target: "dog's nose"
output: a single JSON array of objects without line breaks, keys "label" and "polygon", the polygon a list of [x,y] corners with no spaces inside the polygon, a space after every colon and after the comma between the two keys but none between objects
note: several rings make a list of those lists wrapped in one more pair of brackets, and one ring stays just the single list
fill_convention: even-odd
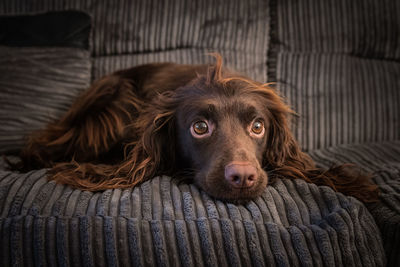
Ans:
[{"label": "dog's nose", "polygon": [[257,171],[257,169],[249,162],[240,162],[234,161],[225,166],[225,178],[233,187],[238,188],[245,188],[253,186],[258,178]]}]

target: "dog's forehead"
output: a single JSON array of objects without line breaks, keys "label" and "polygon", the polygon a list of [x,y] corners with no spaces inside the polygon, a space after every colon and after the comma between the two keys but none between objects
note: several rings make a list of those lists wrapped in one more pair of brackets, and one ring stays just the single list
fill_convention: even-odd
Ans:
[{"label": "dog's forehead", "polygon": [[222,94],[205,94],[203,95],[198,95],[188,98],[179,105],[178,112],[181,119],[186,123],[190,123],[192,119],[197,119],[202,117],[215,120],[221,120],[227,117],[236,117],[242,120],[246,120],[262,113],[263,111],[262,107],[254,96],[248,95],[229,95],[229,96]]}]

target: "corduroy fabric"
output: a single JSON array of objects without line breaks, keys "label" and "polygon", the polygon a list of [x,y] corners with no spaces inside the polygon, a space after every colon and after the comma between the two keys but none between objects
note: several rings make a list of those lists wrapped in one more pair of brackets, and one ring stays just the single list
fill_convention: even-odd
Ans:
[{"label": "corduroy fabric", "polygon": [[389,170],[393,171],[400,170],[400,140],[395,141],[377,142],[371,142],[367,144],[350,144],[323,149],[310,151],[309,154],[321,167],[328,168],[335,164],[354,163],[362,167],[366,172],[373,172],[383,170]]},{"label": "corduroy fabric", "polygon": [[[245,52],[247,48],[251,52],[262,50],[266,52],[265,41],[268,37],[265,23],[268,19],[268,1],[253,0],[244,2],[239,0],[215,2],[211,0],[202,1],[169,0],[160,2],[156,0],[139,0],[135,1],[121,0],[111,2],[103,0],[94,2],[89,0],[79,1],[60,1],[44,0],[33,3],[27,0],[19,0],[15,1],[2,1],[0,5],[0,14],[34,13],[57,10],[65,10],[72,9],[85,11],[92,15],[94,28],[93,35],[93,50],[94,56],[99,56],[145,52],[162,51],[185,47],[192,47],[236,49]],[[264,33],[260,37],[258,33]]]},{"label": "corduroy fabric", "polygon": [[[97,57],[93,59],[93,79],[97,79],[111,72],[121,69],[125,69],[133,66],[155,62],[173,62],[181,64],[202,64],[215,63],[215,59],[212,57],[207,55],[212,49],[188,48],[184,49],[176,49],[171,51],[167,51],[138,54]],[[218,50],[221,54],[223,56],[224,66],[258,81],[266,81],[266,76],[265,61],[260,58],[254,61],[254,56],[250,53],[239,53],[234,50],[228,50],[222,51]]]},{"label": "corduroy fabric", "polygon": [[324,54],[281,52],[277,58],[277,72],[278,88],[282,93],[289,104],[300,116],[294,120],[293,132],[305,150],[331,147],[336,145],[396,140],[400,140],[400,62],[379,60],[355,57],[341,54]]},{"label": "corduroy fabric", "polygon": [[400,83],[400,13],[400,4],[396,1],[323,1],[307,0],[299,2],[271,1],[271,39],[268,62],[269,70],[269,81],[276,81],[279,89],[300,117],[293,129],[303,148],[309,150],[344,144],[400,140],[400,96],[398,88]]},{"label": "corduroy fabric", "polygon": [[91,67],[90,55],[88,51],[76,48],[39,48],[27,47],[19,48],[0,46],[0,125],[0,153],[16,151],[22,147],[26,136],[33,131],[43,127],[49,122],[59,118],[67,110],[74,100],[90,83]]},{"label": "corduroy fabric", "polygon": [[[72,9],[87,12],[92,16],[93,31],[92,36],[92,53],[94,58],[103,57],[94,61],[95,70],[93,77],[97,78],[101,75],[117,70],[121,66],[131,67],[141,63],[171,61],[180,61],[174,54],[180,54],[179,50],[192,50],[194,58],[201,59],[189,63],[200,63],[204,61],[205,53],[216,51],[229,58],[230,65],[239,70],[243,70],[249,75],[262,82],[266,82],[266,57],[268,45],[269,24],[268,1],[260,0],[243,1],[237,0],[216,2],[211,0],[203,1],[169,0],[165,1],[150,0],[139,0],[135,1],[121,0],[111,2],[102,0],[94,3],[88,0],[62,1],[45,0],[32,4],[26,0],[0,2],[0,14],[21,14]],[[124,55],[134,55],[139,54],[150,54],[149,57],[141,56],[137,62],[135,56],[128,60],[124,57],[113,57],[107,60],[107,56]]]},{"label": "corduroy fabric", "polygon": [[400,262],[400,256],[399,252],[400,248],[400,160],[400,141],[386,141],[388,142],[371,143],[360,145],[355,144],[338,146],[319,150],[311,151],[310,154],[320,167],[327,168],[336,165],[346,163],[355,163],[364,170],[373,174],[373,178],[378,185],[381,191],[381,201],[377,204],[367,206],[369,210],[375,219],[381,231],[388,262],[388,266],[399,266]]},{"label": "corduroy fabric", "polygon": [[[175,261],[182,265],[239,265],[258,264],[286,266],[307,265],[384,265],[380,238],[374,222],[365,208],[359,202],[346,198],[323,187],[319,188],[299,181],[281,180],[273,187],[268,187],[263,197],[248,206],[234,205],[212,200],[192,186],[177,186],[166,177],[158,178],[132,190],[116,190],[94,194],[70,189],[46,181],[43,170],[20,176],[3,171],[0,190],[2,215],[0,260],[6,263],[32,262],[65,265],[71,264],[93,266],[163,263],[167,265]],[[86,11],[92,16],[94,28],[92,36],[93,76],[97,77],[120,68],[155,61],[171,61],[196,63],[205,51],[217,51],[228,57],[227,64],[262,82],[266,80],[266,53],[269,49],[268,67],[269,81],[279,81],[278,87],[295,104],[295,96],[317,91],[318,98],[327,97],[334,103],[341,103],[340,95],[349,91],[330,91],[321,94],[326,85],[318,86],[311,82],[316,76],[312,73],[307,77],[308,64],[317,64],[312,69],[330,83],[336,78],[340,87],[354,78],[341,79],[339,68],[351,69],[357,79],[370,83],[369,70],[361,72],[356,67],[364,61],[382,62],[384,70],[376,82],[390,86],[381,96],[387,101],[386,92],[392,93],[396,85],[397,68],[388,67],[386,59],[396,66],[399,55],[398,13],[399,5],[394,1],[314,1],[222,1],[164,1],[162,6],[154,7],[155,1],[49,1],[0,1],[0,14],[21,14],[70,9]],[[394,124],[382,136],[365,123],[366,129],[349,129],[350,133],[335,135],[346,125],[353,126],[339,108],[330,118],[322,106],[315,106],[313,101],[301,102],[295,109],[302,116],[312,110],[325,118],[317,122],[311,120],[304,127],[304,132],[294,128],[296,134],[307,149],[344,143],[377,141],[395,138],[397,132]],[[377,219],[380,228],[389,214],[396,214],[396,210],[383,206]],[[382,229],[384,237],[396,237],[393,226]],[[322,64],[337,54],[346,65],[335,59],[327,64]],[[357,82],[355,97],[364,96]],[[388,122],[374,122],[373,126],[387,127]],[[270,24],[273,44],[269,47]],[[389,245],[395,253],[396,246],[385,244],[386,253]],[[302,84],[285,84],[286,79]],[[291,64],[295,59],[307,64]],[[324,125],[329,125],[334,132],[327,131]],[[394,98],[388,104],[396,107]],[[366,120],[354,117],[355,121],[365,122]],[[388,187],[398,190],[387,181]]]},{"label": "corduroy fabric", "polygon": [[321,167],[328,168],[335,164],[354,162],[364,169],[374,173],[374,178],[382,191],[382,202],[369,207],[382,232],[389,266],[398,266],[400,262],[398,254],[400,247],[399,240],[400,206],[399,185],[400,179],[399,166],[400,152],[399,148],[400,132],[400,96],[399,92],[400,76],[400,4],[396,1],[320,1],[310,0],[294,2],[272,0],[270,4],[271,25],[268,58],[268,81],[277,82],[277,88],[299,116],[295,118],[292,130],[303,148],[308,151]]},{"label": "corduroy fabric", "polygon": [[284,179],[267,188],[262,196],[244,205],[235,205],[212,199],[194,186],[184,184],[178,185],[168,177],[157,177],[133,189],[127,190],[108,190],[102,193],[93,193],[76,190],[47,181],[44,170],[22,174],[1,171],[0,176],[0,203],[1,261],[4,266],[31,262],[38,265],[111,266],[123,265],[148,266],[156,265],[165,266],[263,266],[267,265],[288,266],[336,265],[341,266],[384,266],[385,258],[378,228],[369,212],[360,202],[336,193],[326,187],[318,187],[300,180],[295,181]]},{"label": "corduroy fabric", "polygon": [[399,37],[400,29],[400,5],[399,1],[387,0],[378,1],[374,0],[367,1],[357,0],[353,1],[339,0],[328,0],[324,1],[308,0],[293,2],[288,0],[282,1],[272,0],[274,9],[274,16],[276,31],[276,37],[279,42],[273,44],[279,46],[279,51],[286,51],[302,53],[320,53],[349,54],[357,57],[396,60],[400,59],[400,41]]}]

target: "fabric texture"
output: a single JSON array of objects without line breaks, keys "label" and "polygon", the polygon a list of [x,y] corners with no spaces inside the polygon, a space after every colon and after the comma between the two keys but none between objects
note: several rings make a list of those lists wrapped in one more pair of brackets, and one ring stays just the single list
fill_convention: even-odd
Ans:
[{"label": "fabric texture", "polygon": [[208,60],[206,53],[213,52],[218,52],[224,56],[226,65],[243,72],[256,80],[266,82],[266,64],[268,47],[269,15],[268,1],[260,0],[243,1],[237,0],[216,2],[211,0],[203,1],[169,0],[160,2],[155,0],[141,0],[133,1],[125,0],[92,2],[88,0],[62,1],[43,0],[40,4],[33,5],[29,0],[0,1],[0,14],[21,14],[65,10],[78,10],[86,12],[91,15],[93,28],[92,35],[92,54],[95,59],[93,77],[95,79],[124,67],[130,67],[145,63],[170,61],[180,63],[188,52],[191,56],[190,64],[198,64]]},{"label": "fabric texture", "polygon": [[[210,62],[204,53],[217,51],[222,54],[226,65],[261,82],[277,81],[277,88],[300,116],[292,129],[302,145],[322,167],[341,162],[355,162],[375,173],[375,180],[383,191],[382,203],[367,208],[355,199],[345,197],[326,187],[319,187],[302,182],[283,179],[266,188],[263,196],[245,205],[235,205],[211,199],[192,185],[178,185],[168,177],[158,177],[131,190],[109,190],[102,193],[83,192],[47,181],[44,170],[21,174],[4,171],[0,172],[0,265],[52,265],[115,266],[119,265],[204,266],[300,266],[387,266],[399,266],[399,185],[398,165],[399,161],[399,69],[400,45],[399,32],[400,6],[397,1],[317,1],[235,0],[231,1],[141,0],[94,1],[84,0],[61,1],[43,0],[33,3],[28,0],[0,1],[0,15],[26,15],[51,11],[78,10],[90,14],[93,27],[89,42],[92,59],[92,80],[119,69],[146,63],[167,61],[192,64]],[[87,73],[82,60],[78,72],[71,66],[68,84],[79,83],[80,90],[85,88],[77,73]],[[4,116],[11,116],[21,110],[7,106],[8,112]],[[16,106],[22,100],[14,98],[8,101]],[[0,144],[0,149],[9,145],[8,141]],[[65,106],[57,104],[56,110]],[[18,88],[26,86],[22,81]]]},{"label": "fabric texture", "polygon": [[75,11],[62,11],[37,14],[23,15],[8,15],[0,17],[0,125],[0,153],[17,153],[24,143],[26,136],[33,131],[43,127],[49,122],[61,117],[79,93],[88,87],[91,79],[91,64],[89,48],[90,26],[90,18],[86,13]]},{"label": "fabric texture", "polygon": [[77,190],[47,181],[44,170],[18,174],[4,171],[0,172],[0,194],[1,262],[3,266],[32,262],[37,265],[86,266],[155,266],[269,266],[273,265],[282,266],[384,266],[385,257],[378,229],[372,217],[363,204],[352,198],[348,198],[326,187],[318,187],[300,180],[281,179],[266,189],[262,196],[244,205],[235,205],[212,199],[193,185],[178,184],[168,177],[157,177],[133,189],[125,190],[108,190],[102,193],[94,193]]},{"label": "fabric texture", "polygon": [[77,48],[37,47],[12,47],[0,46],[0,125],[0,153],[11,152],[17,152],[24,144],[25,137],[33,131],[43,127],[49,122],[62,116],[80,92],[89,86],[91,65],[89,51]]},{"label": "fabric texture", "polygon": [[277,82],[278,88],[300,117],[293,128],[294,133],[304,149],[310,150],[345,144],[400,140],[400,95],[399,91],[400,77],[400,2],[388,0],[382,1],[323,1],[309,0],[290,4],[286,1],[272,1],[271,10],[272,24],[269,56],[269,81]]},{"label": "fabric texture", "polygon": [[399,89],[400,79],[400,63],[393,61],[377,60],[344,55],[326,54],[316,54],[283,52],[278,55],[277,76],[280,90],[288,102],[299,115],[295,120],[294,133],[302,145],[306,150],[325,148],[343,144],[363,143],[396,140],[400,140],[400,93]]},{"label": "fabric texture", "polygon": [[367,207],[375,219],[381,231],[389,266],[396,266],[400,261],[400,256],[399,252],[400,246],[400,160],[400,141],[387,141],[385,142],[363,144],[354,144],[338,146],[325,149],[317,150],[310,152],[310,154],[320,167],[327,168],[336,165],[346,163],[354,163],[361,167],[365,171],[372,173],[373,178],[378,185],[381,191],[381,202]]},{"label": "fabric texture", "polygon": [[268,81],[277,82],[277,88],[299,116],[293,120],[293,131],[302,146],[322,168],[327,168],[344,163],[356,163],[365,171],[373,173],[374,179],[382,191],[380,204],[368,206],[382,233],[389,266],[399,266],[400,234],[400,151],[399,147],[400,133],[400,96],[399,92],[400,78],[400,4],[396,1],[322,1],[309,0],[300,2],[271,1],[271,35],[268,57]]}]

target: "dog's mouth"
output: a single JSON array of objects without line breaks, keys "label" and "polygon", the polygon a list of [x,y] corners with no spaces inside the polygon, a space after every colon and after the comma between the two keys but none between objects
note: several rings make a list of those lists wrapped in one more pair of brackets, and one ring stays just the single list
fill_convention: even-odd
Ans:
[{"label": "dog's mouth", "polygon": [[246,185],[240,187],[232,185],[232,183],[227,182],[224,176],[211,174],[207,175],[203,175],[200,173],[197,174],[194,180],[196,185],[198,186],[212,197],[222,200],[235,203],[240,203],[249,201],[254,199],[261,195],[264,191],[267,185],[268,181],[268,176],[263,170],[259,170],[258,178],[256,182],[250,186]]}]

